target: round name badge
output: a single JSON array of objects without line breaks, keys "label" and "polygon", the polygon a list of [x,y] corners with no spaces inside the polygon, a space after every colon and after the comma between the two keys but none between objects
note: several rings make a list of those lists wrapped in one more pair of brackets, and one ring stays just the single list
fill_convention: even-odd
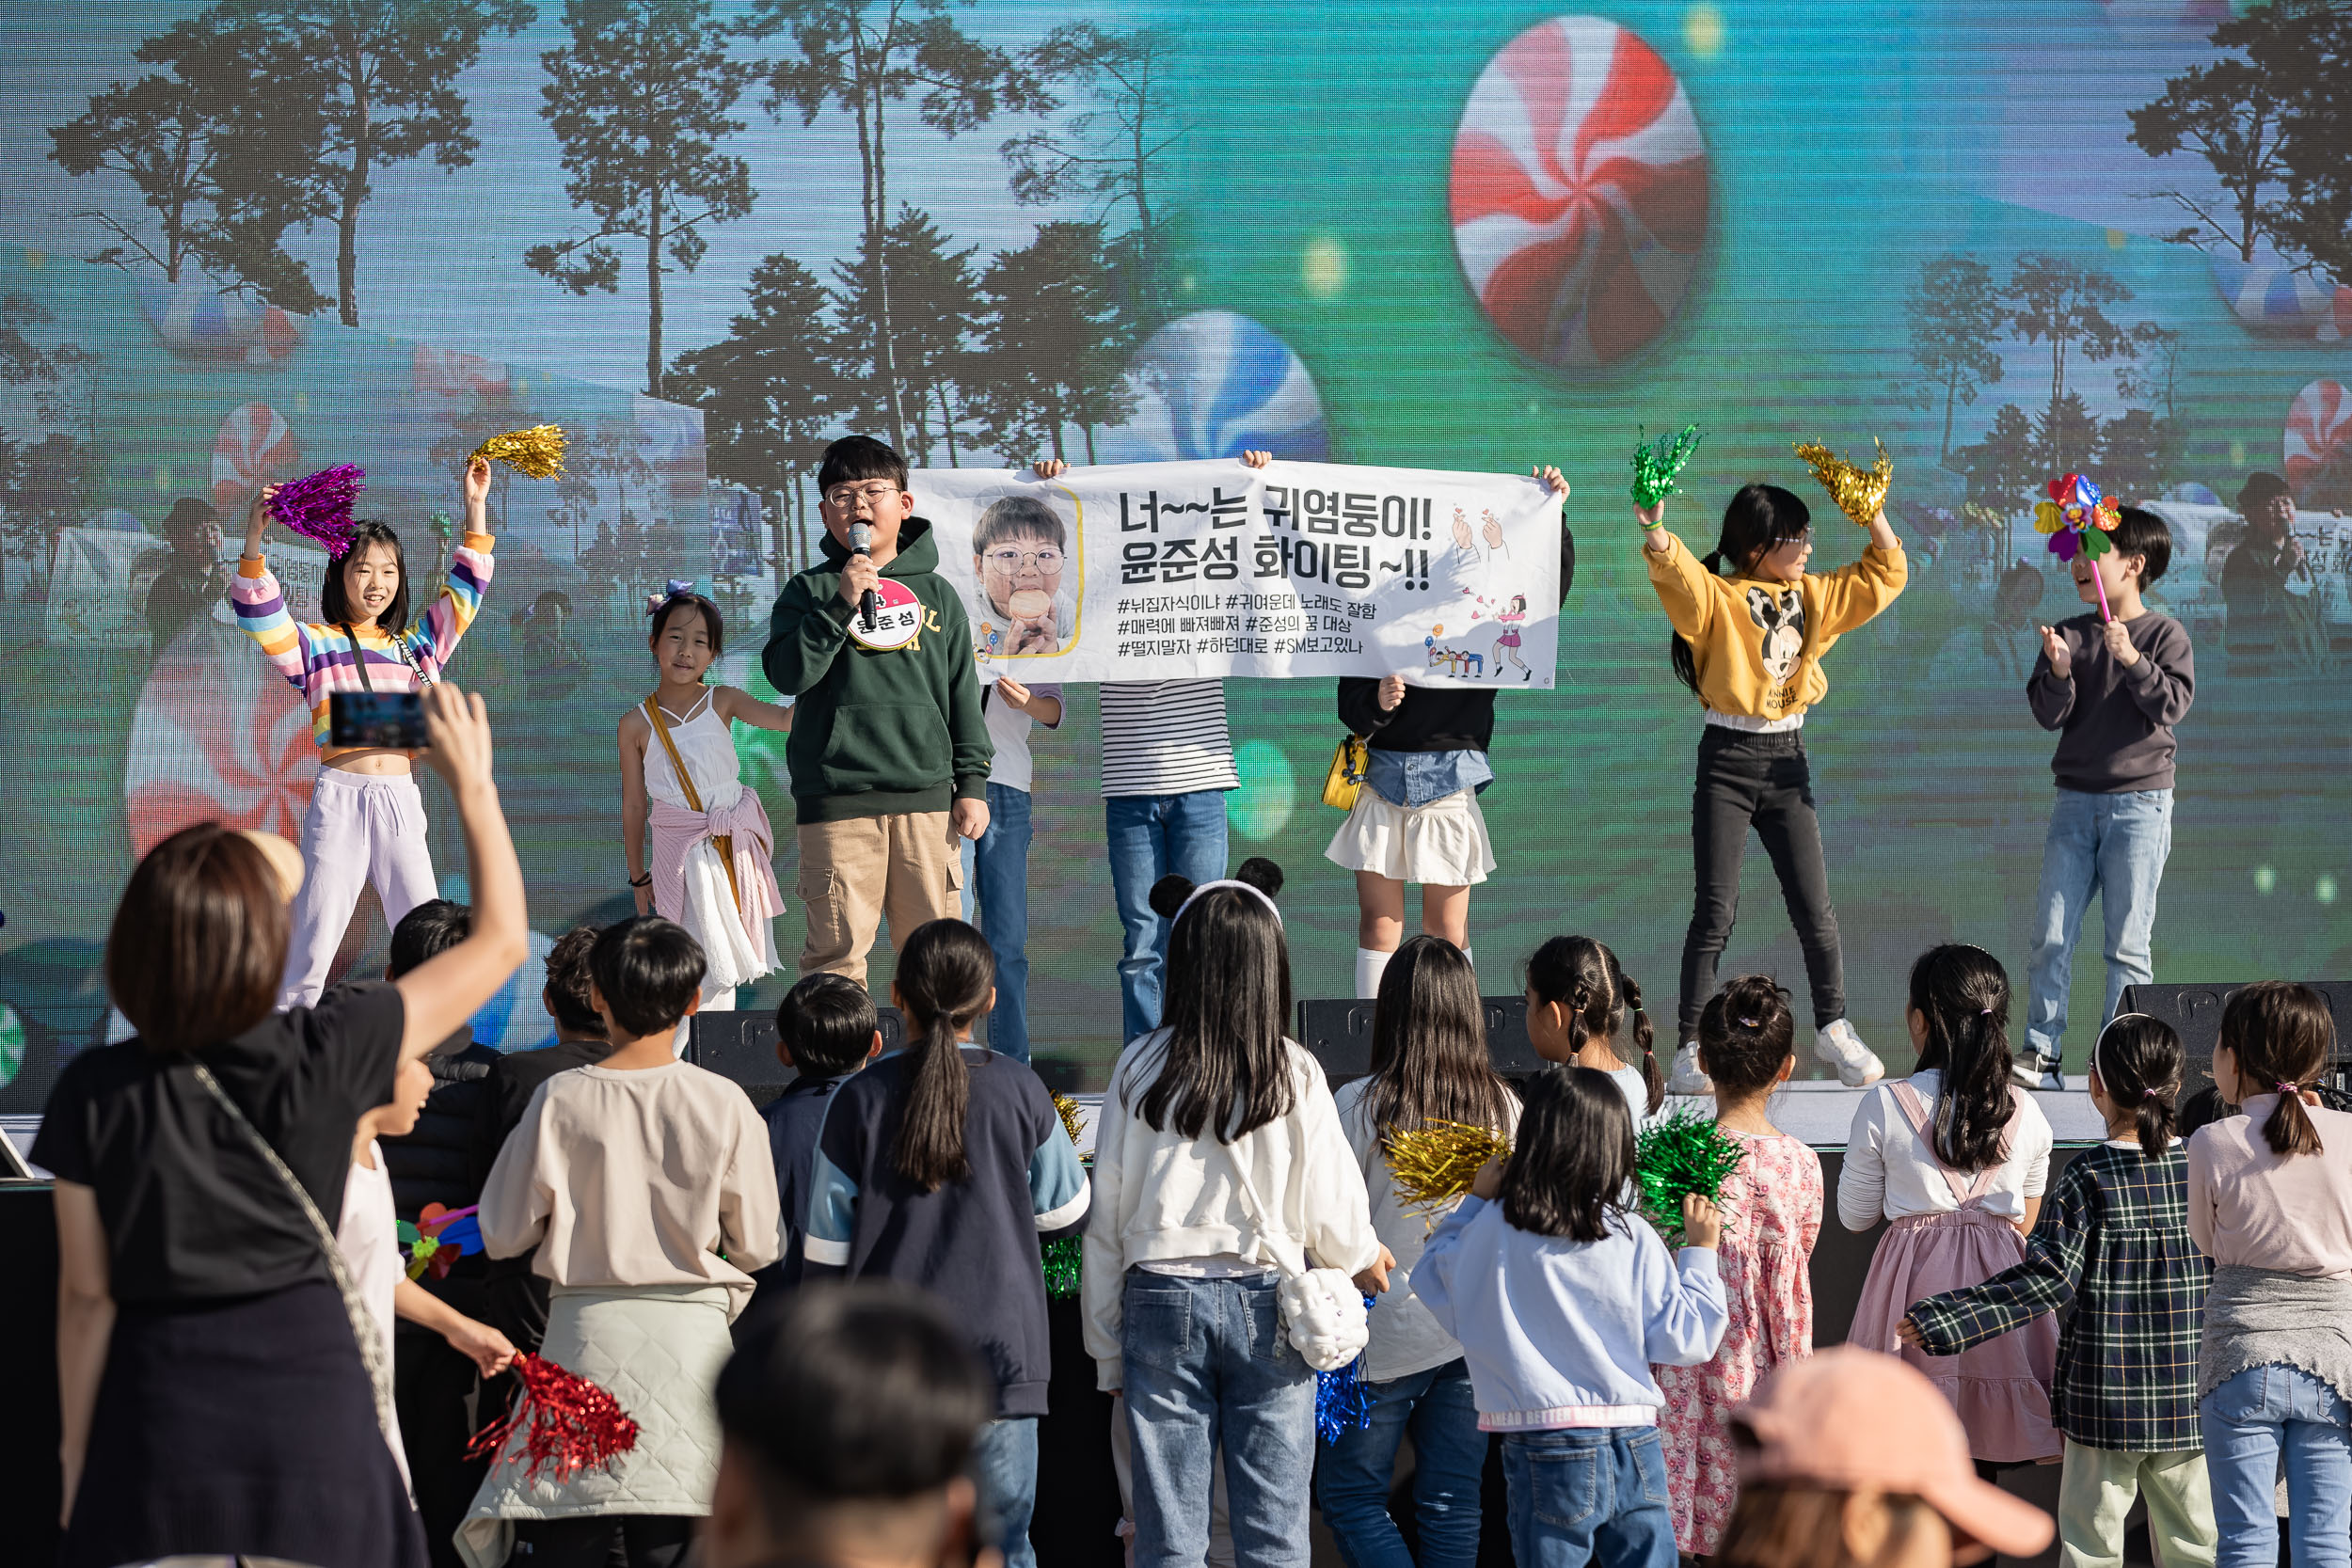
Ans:
[{"label": "round name badge", "polygon": [[874,590],[879,604],[875,623],[869,629],[861,611],[852,609],[849,627],[850,637],[862,647],[881,651],[899,649],[913,642],[921,628],[924,617],[923,606],[912,590],[896,580],[885,578],[879,580]]}]

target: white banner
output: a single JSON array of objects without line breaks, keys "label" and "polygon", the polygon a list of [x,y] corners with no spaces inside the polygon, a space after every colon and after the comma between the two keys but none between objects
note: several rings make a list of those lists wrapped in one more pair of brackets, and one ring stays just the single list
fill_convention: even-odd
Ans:
[{"label": "white banner", "polygon": [[984,676],[1009,673],[1026,683],[1235,676],[1279,678],[1407,673],[1415,684],[1549,689],[1555,681],[1561,503],[1541,482],[1523,477],[1280,461],[1253,471],[1235,459],[1081,467],[1046,482],[1027,470],[918,469],[910,478],[917,514],[934,525],[943,573],[963,595]]}]

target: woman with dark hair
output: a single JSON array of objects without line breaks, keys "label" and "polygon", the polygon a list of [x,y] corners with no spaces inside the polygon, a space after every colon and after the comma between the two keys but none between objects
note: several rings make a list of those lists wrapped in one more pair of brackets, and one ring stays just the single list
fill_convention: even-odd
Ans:
[{"label": "woman with dark hair", "polygon": [[1718,962],[1734,928],[1743,850],[1753,827],[1772,862],[1803,951],[1811,994],[1816,1054],[1850,1087],[1875,1083],[1885,1069],[1847,1020],[1840,935],[1830,897],[1802,726],[1829,688],[1821,662],[1839,636],[1859,628],[1892,604],[1908,581],[1904,550],[1881,511],[1867,526],[1869,542],[1858,562],[1824,574],[1805,570],[1814,544],[1809,510],[1799,497],[1776,484],[1749,483],[1726,504],[1716,547],[1697,559],[1664,526],[1664,502],[1636,514],[1645,532],[1644,562],[1674,632],[1669,647],[1674,671],[1705,709],[1693,799],[1692,847],[1697,888],[1684,947],[1672,1088],[1682,1094],[1710,1091],[1695,1048],[1702,1011],[1716,989]]},{"label": "woman with dark hair", "polygon": [[825,1112],[811,1176],[804,1254],[810,1278],[837,1266],[853,1277],[887,1277],[923,1288],[950,1304],[970,1342],[996,1376],[994,1417],[975,1443],[974,1471],[984,1499],[1001,1524],[1006,1568],[1034,1568],[1027,1530],[1036,1497],[1039,1420],[1044,1414],[1051,1360],[1040,1236],[1073,1226],[1088,1212],[1090,1189],[1050,1092],[1025,1063],[971,1043],[976,1023],[990,1010],[995,993],[991,948],[977,928],[950,917],[915,927],[898,954],[889,997],[904,1015],[910,1045],[847,1078]]},{"label": "woman with dark hair", "polygon": [[323,1007],[273,1012],[300,865],[285,841],[201,824],[165,839],[136,867],[114,917],[104,964],[111,997],[139,1037],[77,1055],[48,1101],[33,1158],[55,1174],[60,1277],[57,1349],[69,1568],[97,1568],[183,1554],[230,1554],[360,1568],[422,1565],[427,1549],[383,1433],[392,1404],[390,1368],[332,1243],[359,1115],[394,1098],[395,1071],[448,1037],[501,987],[528,951],[523,885],[492,782],[489,733],[480,705],[444,686],[426,697],[430,764],[450,783],[466,832],[475,900],[471,936],[393,981],[340,987]]},{"label": "woman with dark hair", "polygon": [[2240,988],[2226,1002],[2211,1068],[2220,1096],[2243,1111],[2200,1129],[2188,1141],[2187,1226],[2198,1246],[2216,1265],[2204,1312],[2196,1387],[2223,1568],[2278,1561],[2273,1486],[2283,1456],[2294,1562],[2343,1563],[2352,1514],[2352,1115],[2325,1108],[2312,1089],[2336,1059],[2337,1034],[2327,1000],[2308,987],[2271,980]]},{"label": "woman with dark hair", "polygon": [[[1316,1497],[1348,1563],[1370,1568],[1472,1568],[1480,1536],[1480,1487],[1486,1449],[1462,1348],[1409,1292],[1390,1291],[1374,1306],[1361,1375],[1372,1405],[1369,1427],[1345,1431],[1327,1448],[1316,1473]],[[1440,937],[1406,938],[1384,971],[1374,1018],[1371,1073],[1345,1085],[1335,1096],[1340,1120],[1364,1177],[1376,1234],[1406,1272],[1418,1262],[1435,1216],[1406,1209],[1392,1183],[1388,1153],[1392,1135],[1439,1121],[1487,1127],[1509,1140],[1518,1120],[1518,1100],[1492,1068],[1479,991],[1467,956]],[[1416,1461],[1413,1484],[1420,1551],[1410,1557],[1388,1504],[1398,1445],[1409,1429]]]},{"label": "woman with dark hair", "polygon": [[329,700],[335,693],[413,692],[437,683],[476,612],[494,568],[485,512],[491,465],[477,456],[462,476],[466,531],[444,587],[418,624],[411,626],[409,581],[401,542],[389,526],[363,520],[325,574],[318,622],[296,622],[261,548],[274,486],[262,487],[248,508],[240,570],[230,590],[240,625],[307,704],[322,762],[301,834],[306,877],[294,911],[279,1006],[306,1006],[318,1000],[364,885],[373,883],[389,927],[437,893],[410,751],[369,746],[333,747],[329,737]]},{"label": "woman with dark hair", "polygon": [[1234,1550],[1255,1568],[1303,1568],[1308,1560],[1308,1498],[1314,1456],[1315,1376],[1284,1334],[1277,1298],[1281,1275],[1320,1266],[1351,1275],[1368,1294],[1386,1291],[1391,1258],[1373,1228],[1364,1184],[1318,1063],[1283,1033],[1292,993],[1281,921],[1270,895],[1246,881],[1217,879],[1196,886],[1173,918],[1164,1024],[1131,1042],[1115,1065],[1095,1128],[1094,1202],[1085,1241],[1082,1291],[1086,1350],[1097,1360],[1099,1387],[1124,1393],[1134,1466],[1137,1564],[1200,1563],[1209,1546],[1214,1455],[1221,1446]]},{"label": "woman with dark hair", "polygon": [[1991,1464],[2040,1461],[2061,1453],[2046,1391],[2054,1376],[2057,1327],[2046,1316],[1952,1357],[1931,1357],[1902,1343],[1899,1329],[1911,1302],[1982,1282],[2023,1260],[2047,1182],[2053,1134],[2045,1116],[2011,1084],[2007,1027],[2012,992],[2006,973],[1991,954],[1968,944],[1949,943],[1929,949],[1912,966],[1906,1018],[1919,1064],[1911,1078],[1881,1085],[1864,1097],[1852,1119],[1836,1200],[1842,1224],[1855,1233],[1893,1222],[1875,1248],[1848,1342],[1907,1357],[1930,1376],[1957,1408],[1977,1459]]}]

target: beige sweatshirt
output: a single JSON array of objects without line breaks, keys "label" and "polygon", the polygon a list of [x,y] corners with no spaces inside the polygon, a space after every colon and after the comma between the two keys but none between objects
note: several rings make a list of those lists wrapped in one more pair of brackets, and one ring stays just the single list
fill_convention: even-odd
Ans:
[{"label": "beige sweatshirt", "polygon": [[560,1072],[536,1089],[520,1123],[505,1142],[484,1188],[478,1215],[486,1251],[494,1258],[515,1257],[537,1247],[532,1271],[558,1285],[592,1288],[719,1284],[731,1291],[730,1316],[739,1314],[754,1291],[750,1273],[776,1259],[780,1204],[766,1127],[742,1089],[731,1081],[685,1062],[635,1071],[591,1066]]}]

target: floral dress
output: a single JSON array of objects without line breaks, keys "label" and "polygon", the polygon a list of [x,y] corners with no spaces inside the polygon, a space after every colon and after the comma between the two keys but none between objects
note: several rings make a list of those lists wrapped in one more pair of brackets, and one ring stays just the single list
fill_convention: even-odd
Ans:
[{"label": "floral dress", "polygon": [[1666,1399],[1660,1419],[1677,1546],[1683,1554],[1707,1555],[1715,1552],[1738,1492],[1737,1461],[1725,1419],[1768,1370],[1811,1354],[1814,1312],[1807,1269],[1823,1213],[1823,1181],[1819,1157],[1803,1142],[1787,1134],[1740,1134],[1749,1152],[1722,1189],[1724,1228],[1719,1248],[1719,1264],[1728,1308],[1728,1325],[1715,1357],[1698,1367],[1653,1367]]}]

